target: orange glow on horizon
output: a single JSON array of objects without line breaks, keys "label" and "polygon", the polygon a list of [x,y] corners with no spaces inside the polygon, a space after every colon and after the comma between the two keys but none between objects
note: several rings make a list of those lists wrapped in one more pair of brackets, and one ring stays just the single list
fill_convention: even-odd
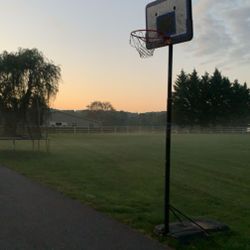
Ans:
[{"label": "orange glow on horizon", "polygon": [[104,100],[96,98],[89,100],[89,102],[85,101],[80,102],[76,100],[75,101],[69,100],[68,102],[63,99],[58,99],[53,102],[52,101],[51,107],[56,109],[65,110],[82,110],[86,109],[87,105],[88,105],[93,101],[106,101],[110,102],[117,111],[133,112],[138,113],[151,112],[155,112],[164,111],[164,105],[165,104],[156,106],[155,103],[149,103],[146,105],[142,102],[136,102],[124,103],[120,102],[120,103],[110,100]]}]

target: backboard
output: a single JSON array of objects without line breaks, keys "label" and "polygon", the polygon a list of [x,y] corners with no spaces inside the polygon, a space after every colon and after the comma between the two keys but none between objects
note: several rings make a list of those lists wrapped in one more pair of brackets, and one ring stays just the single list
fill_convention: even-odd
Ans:
[{"label": "backboard", "polygon": [[[165,46],[171,44],[175,44],[185,42],[191,40],[193,36],[192,8],[192,4],[191,0],[157,0],[150,3],[146,6],[146,28],[151,39],[147,39],[147,33],[146,36],[146,49],[154,49]],[[158,36],[163,36],[168,39],[167,43],[165,39],[158,39],[157,40]],[[152,35],[156,37],[152,40]],[[151,31],[158,31],[152,33]]]}]

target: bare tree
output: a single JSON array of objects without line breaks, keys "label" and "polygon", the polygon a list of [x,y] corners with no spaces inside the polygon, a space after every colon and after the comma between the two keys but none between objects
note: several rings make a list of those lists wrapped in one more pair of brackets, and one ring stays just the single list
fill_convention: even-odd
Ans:
[{"label": "bare tree", "polygon": [[93,102],[89,105],[87,107],[88,110],[93,111],[115,111],[115,110],[111,103],[109,102],[105,102],[95,101]]}]

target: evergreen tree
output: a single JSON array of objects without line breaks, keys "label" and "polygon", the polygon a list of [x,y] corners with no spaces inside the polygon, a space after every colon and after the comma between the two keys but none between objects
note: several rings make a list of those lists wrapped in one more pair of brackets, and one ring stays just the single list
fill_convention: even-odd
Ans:
[{"label": "evergreen tree", "polygon": [[190,125],[195,125],[200,124],[201,119],[201,115],[202,111],[201,110],[201,106],[200,106],[203,101],[202,98],[202,94],[201,89],[202,91],[201,85],[201,81],[196,70],[192,70],[194,71],[189,75],[188,88],[188,97],[190,105],[189,109]]},{"label": "evergreen tree", "polygon": [[173,101],[173,117],[176,122],[184,126],[189,124],[189,114],[191,109],[190,104],[190,102],[188,98],[189,89],[188,88],[189,76],[182,70],[180,74],[177,77],[177,79],[174,86]]},{"label": "evergreen tree", "polygon": [[210,122],[211,118],[210,117],[211,102],[209,100],[209,93],[210,81],[210,77],[208,73],[206,71],[205,74],[201,77],[201,81],[200,88],[201,86],[200,95],[200,99],[201,101],[199,105],[200,109],[200,125],[203,126],[207,126]]},{"label": "evergreen tree", "polygon": [[210,104],[209,116],[210,120],[210,121],[213,125],[224,124],[226,125],[229,118],[230,113],[230,102],[231,84],[228,78],[222,76],[220,71],[216,68],[215,71],[212,76],[210,80],[210,83],[208,91],[208,100]]},{"label": "evergreen tree", "polygon": [[242,86],[237,80],[232,84],[227,77],[222,76],[221,72],[217,68],[211,77],[207,72],[200,78],[195,70],[190,74],[188,75],[182,70],[178,76],[174,87],[173,100],[173,108],[174,120],[176,124],[184,126],[187,125],[191,126],[196,125],[205,126],[228,125],[245,125],[250,122],[250,89],[248,89],[246,83]]},{"label": "evergreen tree", "polygon": [[246,83],[242,86],[236,79],[233,84],[232,89],[230,101],[231,121],[232,124],[236,124],[238,123],[245,124],[250,123],[250,89],[248,89]]}]

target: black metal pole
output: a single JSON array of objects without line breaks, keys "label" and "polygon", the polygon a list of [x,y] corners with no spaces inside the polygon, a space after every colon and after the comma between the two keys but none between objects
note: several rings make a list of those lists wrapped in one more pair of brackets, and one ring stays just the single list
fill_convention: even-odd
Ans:
[{"label": "black metal pole", "polygon": [[165,189],[164,220],[164,230],[167,235],[169,232],[170,209],[170,180],[171,158],[171,136],[172,114],[172,83],[173,61],[173,44],[169,45],[169,51],[168,72],[168,81],[167,108],[166,129],[166,133],[165,164]]}]

